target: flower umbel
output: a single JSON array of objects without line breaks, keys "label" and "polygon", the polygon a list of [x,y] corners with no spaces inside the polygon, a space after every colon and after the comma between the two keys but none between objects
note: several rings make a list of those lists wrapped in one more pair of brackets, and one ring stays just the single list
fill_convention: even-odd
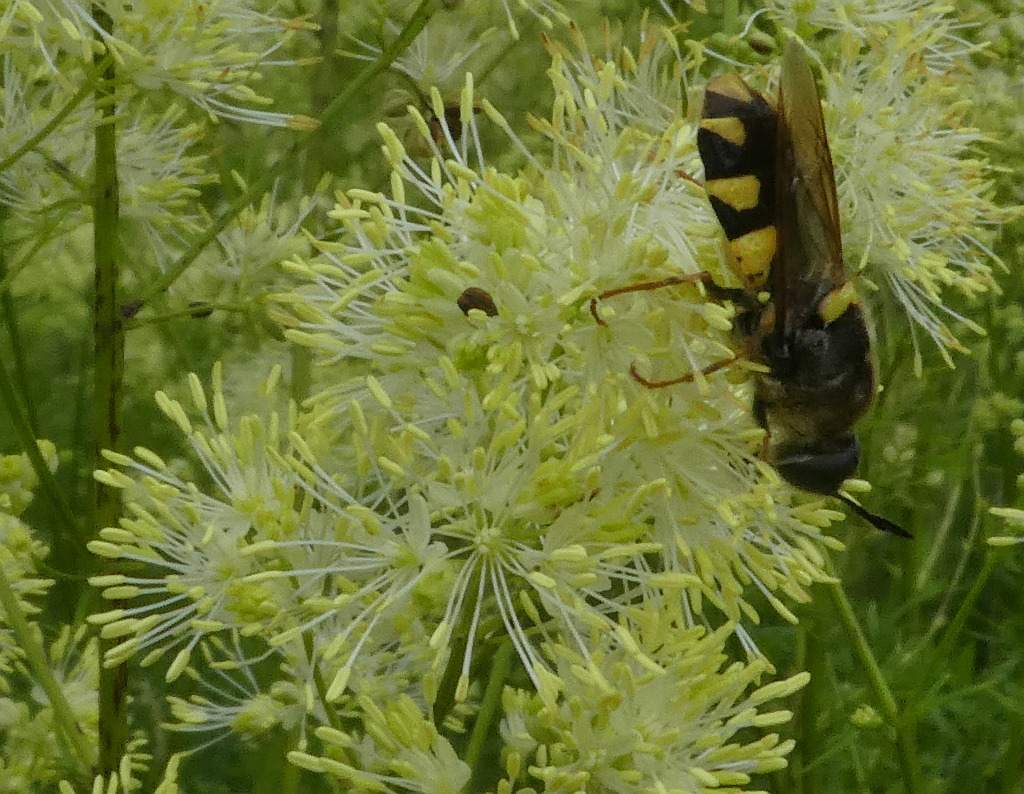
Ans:
[{"label": "flower umbel", "polygon": [[262,570],[254,543],[290,534],[301,520],[292,472],[277,454],[279,422],[273,413],[266,422],[253,415],[243,418],[236,433],[230,433],[219,367],[214,371],[214,394],[209,402],[197,377],[190,380],[194,401],[204,420],[205,430],[193,426],[180,404],[160,393],[157,402],[185,433],[214,486],[217,495],[208,495],[175,474],[172,468],[152,452],[137,447],[135,459],[110,452],[107,456],[113,463],[138,473],[139,485],[118,469],[98,471],[95,477],[110,486],[128,489],[133,517],[124,519],[120,528],[105,528],[89,548],[100,556],[142,566],[137,575],[123,573],[97,577],[93,581],[109,599],[138,600],[138,605],[92,616],[106,638],[127,637],[107,653],[111,663],[145,651],[144,663],[155,661],[169,648],[183,645],[166,675],[171,680],[182,672],[193,649],[205,635],[233,628],[245,634],[259,633],[290,600],[287,591],[245,577]]},{"label": "flower umbel", "polygon": [[537,692],[506,690],[502,734],[509,748],[505,761],[507,777],[498,791],[528,790],[537,780],[545,791],[707,791],[724,787],[737,792],[750,782],[750,775],[782,769],[793,744],[771,733],[753,741],[737,740],[737,734],[750,727],[764,728],[788,722],[790,711],[758,711],[763,704],[792,694],[808,682],[806,673],[755,688],[768,667],[764,662],[728,665],[723,648],[730,627],[709,634],[700,628],[686,629],[652,610],[644,610],[629,631],[650,661],[642,665],[619,648],[607,646],[586,661],[562,646],[551,647],[557,677],[548,674]]},{"label": "flower umbel", "polygon": [[[321,243],[320,259],[288,263],[311,287],[280,297],[292,340],[321,350],[333,376],[317,399],[341,427],[381,427],[365,437],[370,453],[358,466],[384,486],[423,494],[432,532],[456,578],[435,638],[444,648],[462,619],[469,642],[461,665],[467,670],[478,628],[500,619],[530,673],[546,665],[527,636],[539,628],[586,654],[591,630],[610,631],[619,613],[648,598],[679,604],[686,621],[699,622],[708,602],[734,620],[756,616],[743,591],[752,582],[787,617],[776,590],[805,601],[804,586],[822,575],[821,530],[839,515],[816,504],[793,507],[778,479],[755,458],[762,436],[750,417],[744,371],[663,391],[646,390],[629,375],[631,364],[671,373],[697,370],[719,357],[732,357],[729,312],[692,289],[640,293],[600,303],[592,313],[589,300],[604,289],[663,276],[708,270],[728,281],[711,210],[686,169],[697,161],[693,126],[679,116],[678,65],[666,40],[653,32],[637,57],[625,50],[616,62],[599,62],[586,53],[570,63],[556,46],[551,75],[558,92],[552,118],[534,125],[552,141],[555,166],[547,166],[530,154],[495,108],[483,101],[481,113],[504,130],[532,164],[514,178],[484,164],[471,79],[462,93],[461,135],[434,136],[423,118],[411,110],[433,155],[425,164],[408,153],[396,136],[383,127],[384,150],[394,166],[390,196],[351,190],[334,212],[347,232],[340,243]],[[639,108],[660,108],[664,126],[641,122]]]},{"label": "flower umbel", "polygon": [[968,298],[995,288],[990,266],[997,262],[986,241],[1008,216],[993,203],[991,194],[992,172],[976,151],[983,134],[965,123],[970,109],[969,99],[948,100],[955,88],[950,74],[936,74],[924,60],[928,42],[907,31],[892,35],[864,54],[846,46],[844,52],[855,53],[829,84],[827,118],[836,159],[841,209],[846,224],[844,240],[850,265],[860,260],[866,277],[883,282],[913,320],[944,350],[948,347],[962,349],[943,317],[962,322],[977,332],[979,328],[944,305],[950,289]]},{"label": "flower umbel", "polygon": [[181,95],[210,115],[274,126],[299,125],[307,121],[291,115],[250,109],[246,105],[267,105],[270,101],[250,87],[261,68],[295,63],[271,59],[294,32],[314,27],[305,20],[273,17],[237,0],[217,0],[196,4],[170,4],[147,2],[128,5],[111,4],[103,11],[111,16],[113,33],[100,30],[87,6],[73,0],[55,0],[43,3],[15,2],[1,16],[3,51],[38,52],[57,78],[67,61],[93,52],[87,43],[99,32],[119,66],[119,72],[145,92],[159,87]]},{"label": "flower umbel", "polygon": [[402,696],[391,702],[382,702],[364,698],[359,701],[357,712],[362,729],[356,734],[325,727],[317,730],[316,734],[326,748],[321,756],[299,751],[290,753],[289,760],[298,766],[345,781],[356,789],[383,792],[416,792],[420,794],[460,794],[469,781],[470,771],[447,740],[439,734],[434,725],[409,696]]}]

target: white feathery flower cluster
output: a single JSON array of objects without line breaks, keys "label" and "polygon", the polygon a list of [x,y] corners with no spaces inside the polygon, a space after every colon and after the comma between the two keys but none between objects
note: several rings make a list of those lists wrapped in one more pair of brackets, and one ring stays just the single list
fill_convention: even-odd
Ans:
[{"label": "white feathery flower cluster", "polygon": [[[752,656],[758,652],[737,620],[757,618],[748,591],[761,591],[784,616],[792,617],[781,597],[805,600],[805,585],[823,576],[824,527],[838,516],[818,502],[799,505],[757,457],[761,436],[746,408],[749,387],[743,368],[671,390],[649,391],[630,375],[630,364],[684,373],[729,352],[729,312],[708,302],[696,286],[590,301],[603,291],[653,277],[711,269],[725,276],[714,222],[701,192],[682,172],[695,158],[694,127],[675,115],[681,104],[668,93],[642,97],[633,74],[668,91],[676,61],[664,42],[608,65],[556,55],[551,73],[558,90],[553,118],[535,123],[554,146],[557,167],[533,166],[514,177],[484,163],[471,81],[462,94],[458,130],[443,122],[440,135],[412,111],[433,157],[419,162],[386,128],[381,131],[394,172],[389,195],[350,190],[333,213],[347,232],[312,259],[293,258],[289,269],[308,284],[279,298],[291,338],[320,352],[326,385],[302,412],[230,420],[218,370],[212,396],[190,379],[198,425],[169,397],[159,402],[189,440],[210,484],[198,487],[146,450],[110,459],[117,466],[96,476],[126,491],[132,516],[91,544],[92,551],[141,568],[95,579],[120,606],[95,618],[105,637],[122,639],[107,656],[111,662],[139,653],[149,663],[175,651],[166,676],[199,678],[202,690],[173,704],[180,730],[258,735],[278,725],[318,739],[324,751],[292,754],[294,764],[387,790],[456,791],[465,784],[467,769],[435,726],[456,726],[483,698],[473,670],[502,643],[519,659],[523,677],[541,692],[568,657],[596,666],[610,652],[634,671],[658,670],[656,634],[707,624],[723,626],[715,642],[735,633]],[[667,132],[634,127],[639,107],[661,106]],[[639,643],[630,628],[646,609],[662,616]],[[713,711],[738,693],[724,684],[700,702]],[[773,740],[737,752],[781,756],[789,749]],[[690,649],[720,675],[712,642]],[[356,716],[366,736],[341,729],[340,712]],[[481,112],[509,133],[501,114],[485,102]],[[716,766],[701,779],[740,780]]]},{"label": "white feathery flower cluster", "polygon": [[213,116],[274,126],[308,126],[309,119],[247,107],[270,103],[249,85],[260,69],[295,63],[273,59],[293,32],[313,29],[307,20],[274,17],[256,10],[243,0],[216,0],[200,3],[170,4],[157,0],[143,0],[129,4],[103,3],[104,12],[111,17],[114,34],[104,31],[93,18],[93,8],[76,0],[16,0],[0,16],[0,52],[38,52],[59,82],[69,60],[94,61],[95,53],[93,39],[99,35],[118,64],[118,72],[147,93],[162,88],[186,98]]},{"label": "white feathery flower cluster", "polygon": [[949,306],[958,299],[969,298],[996,288],[991,269],[1000,263],[989,246],[996,231],[1011,215],[993,202],[993,169],[980,151],[984,134],[970,123],[973,100],[962,92],[965,58],[978,49],[961,38],[963,24],[950,14],[950,6],[930,0],[910,0],[902,3],[847,2],[769,4],[769,14],[809,38],[808,30],[831,31],[831,36],[815,41],[821,52],[824,113],[835,166],[847,264],[910,318],[917,370],[921,367],[916,331],[922,328],[950,364],[948,349],[963,350],[952,324],[980,332],[978,326]]},{"label": "white feathery flower cluster", "polygon": [[194,427],[181,405],[161,393],[157,399],[165,413],[179,425],[210,478],[213,494],[207,495],[149,450],[136,448],[134,458],[107,452],[108,460],[136,474],[138,483],[119,469],[97,471],[96,478],[107,485],[129,490],[132,516],[122,520],[122,527],[105,529],[89,547],[95,554],[139,567],[138,575],[119,573],[94,578],[108,598],[135,604],[89,617],[92,622],[102,625],[102,637],[122,639],[107,655],[115,662],[142,653],[144,665],[161,657],[172,647],[179,650],[166,675],[171,681],[183,672],[195,647],[208,635],[234,629],[246,637],[263,631],[291,600],[288,586],[262,582],[250,583],[249,578],[265,570],[257,542],[290,536],[302,519],[291,471],[279,450],[284,447],[276,414],[264,422],[255,416],[244,417],[234,433],[229,426],[219,368],[214,372],[214,395],[209,402],[197,377],[190,380],[195,405],[204,418],[205,429]]},{"label": "white feathery flower cluster", "polygon": [[945,306],[950,290],[971,297],[995,287],[991,266],[998,261],[987,244],[994,230],[1006,220],[1006,213],[996,208],[991,199],[992,173],[977,151],[983,133],[967,124],[968,102],[949,100],[954,82],[929,72],[913,42],[893,37],[880,46],[847,62],[829,83],[827,117],[836,161],[841,211],[845,220],[844,239],[850,262],[862,262],[866,277],[885,284],[917,326],[929,334],[941,350],[961,347],[946,323],[956,320],[977,331],[978,327]]},{"label": "white feathery flower cluster", "polygon": [[648,655],[649,663],[640,665],[620,648],[608,647],[584,660],[561,646],[551,648],[557,674],[547,676],[537,692],[506,690],[501,731],[506,744],[505,777],[497,791],[530,791],[539,783],[545,791],[710,791],[748,785],[752,774],[780,770],[793,744],[772,733],[743,740],[744,730],[786,724],[792,716],[787,710],[760,711],[762,705],[787,696],[803,687],[809,678],[806,673],[757,687],[767,667],[763,661],[730,664],[723,647],[729,635],[728,627],[712,633],[677,625],[655,610],[643,610],[630,632]]},{"label": "white feathery flower cluster", "polygon": [[[519,659],[525,691],[505,694],[506,792],[538,779],[551,791],[643,785],[653,791],[747,785],[750,774],[778,769],[790,745],[772,734],[737,745],[733,733],[788,720],[788,712],[757,713],[762,702],[794,692],[804,676],[756,688],[767,668],[741,622],[759,619],[753,603],[763,598],[787,620],[811,583],[827,579],[825,554],[841,544],[821,532],[842,516],[820,500],[796,496],[759,456],[765,438],[750,413],[750,367],[739,361],[712,374],[709,369],[736,358],[731,309],[707,298],[698,274],[735,285],[722,251],[720,229],[700,185],[692,96],[700,54],[681,55],[671,31],[647,31],[639,50],[602,58],[550,44],[553,112],[530,123],[551,151],[542,158],[466,80],[456,114],[434,90],[429,119],[410,107],[425,158],[382,125],[383,151],[393,171],[388,191],[349,190],[331,213],[341,227],[286,263],[301,285],[277,297],[276,314],[292,340],[317,354],[323,385],[307,404],[280,416],[228,418],[219,369],[209,398],[194,375],[190,382],[201,428],[165,395],[159,404],[190,441],[207,482],[190,482],[148,450],[110,458],[116,466],[96,476],[127,493],[132,516],[90,545],[94,552],[141,568],[94,580],[123,605],[95,618],[107,638],[122,638],[110,661],[141,653],[148,663],[175,649],[167,676],[200,675],[193,661],[198,649],[210,670],[232,671],[174,707],[182,729],[259,734],[280,725],[321,743],[290,755],[295,764],[374,790],[459,791],[470,773],[442,731],[485,702],[476,665],[506,647]],[[850,123],[834,143],[844,210],[868,236],[851,243],[877,260],[865,277],[886,274],[895,288],[938,299],[940,285],[968,291],[988,273],[973,254],[985,250],[954,222],[956,207],[969,208],[972,227],[988,217],[981,183],[968,183],[957,163],[974,138],[943,134],[911,144],[935,156],[898,164],[894,137],[927,124],[925,99],[945,96],[928,69],[910,81],[885,45],[875,61],[861,53],[846,79],[826,78],[829,127]],[[526,166],[511,174],[487,160],[480,130],[485,118],[506,134]],[[903,118],[867,104],[866,80],[878,71],[904,100],[924,91]],[[928,194],[931,225],[897,183],[937,176],[941,165],[962,180]],[[735,634],[753,662],[724,667],[723,643]],[[693,380],[660,390],[642,382],[689,374]],[[274,668],[270,690],[255,685],[260,664]]]},{"label": "white feathery flower cluster", "polygon": [[[297,256],[308,255],[312,248],[303,228],[309,217],[317,208],[317,200],[306,197],[295,201],[281,200],[276,184],[260,201],[242,211],[229,225],[218,233],[216,247],[201,257],[202,266],[186,272],[173,289],[192,297],[194,311],[222,307],[238,310],[249,307],[255,316],[262,316],[269,295],[280,289],[285,279],[281,272],[280,262]],[[235,181],[242,192],[249,186],[236,174]],[[326,178],[321,181],[321,188],[328,182]]]},{"label": "white feathery flower cluster", "polygon": [[322,756],[298,751],[290,753],[289,760],[299,766],[346,782],[355,789],[385,792],[414,792],[418,794],[459,794],[465,790],[470,778],[470,769],[410,696],[404,695],[389,701],[360,698],[355,709],[361,729],[358,733],[324,726],[315,733],[327,750]]},{"label": "white feathery flower cluster", "polygon": [[[652,35],[638,56],[623,50],[619,62],[596,63],[586,52],[572,61],[554,47],[551,75],[557,90],[552,118],[533,122],[555,147],[549,167],[522,148],[532,167],[514,178],[486,165],[480,147],[471,81],[462,93],[459,134],[445,124],[440,141],[423,118],[410,108],[433,155],[425,163],[409,154],[394,134],[382,127],[386,154],[395,167],[390,195],[350,191],[334,213],[348,232],[340,243],[321,243],[322,257],[289,265],[310,287],[281,297],[291,339],[321,351],[333,374],[317,402],[357,439],[377,421],[385,432],[366,441],[378,456],[354,464],[402,493],[421,493],[429,512],[429,533],[441,544],[455,577],[436,641],[446,649],[460,614],[468,618],[467,670],[477,628],[493,610],[532,676],[545,666],[526,627],[546,623],[586,654],[588,631],[613,631],[617,614],[648,598],[681,604],[686,621],[699,622],[708,603],[733,620],[755,615],[743,591],[752,582],[786,616],[790,613],[775,592],[805,601],[805,586],[822,575],[822,528],[839,515],[817,503],[793,507],[776,476],[755,458],[762,436],[749,416],[747,380],[740,365],[732,377],[703,378],[674,390],[648,390],[630,376],[630,365],[671,374],[694,371],[731,353],[729,313],[691,287],[590,301],[602,291],[641,281],[710,270],[727,281],[716,225],[702,192],[685,172],[696,163],[693,125],[679,117],[678,75],[683,71],[667,39]],[[639,125],[639,114],[654,106],[666,124]],[[511,135],[506,121],[485,101],[482,112]]]},{"label": "white feathery flower cluster", "polygon": [[798,30],[809,27],[820,30],[857,33],[861,38],[870,38],[881,30],[890,29],[905,24],[908,19],[916,18],[927,24],[936,24],[949,9],[949,5],[935,0],[830,0],[810,2],[806,0],[768,0],[764,3],[769,15],[791,30]]}]

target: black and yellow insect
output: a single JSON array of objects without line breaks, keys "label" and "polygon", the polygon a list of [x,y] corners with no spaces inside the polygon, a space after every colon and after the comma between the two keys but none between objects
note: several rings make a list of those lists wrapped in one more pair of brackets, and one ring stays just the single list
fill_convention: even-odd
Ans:
[{"label": "black and yellow insect", "polygon": [[[731,300],[739,310],[735,324],[743,356],[764,366],[755,376],[753,416],[767,434],[766,457],[786,481],[801,489],[838,498],[879,529],[903,536],[910,536],[894,523],[870,513],[837,490],[858,466],[861,451],[853,427],[870,406],[876,386],[866,317],[845,271],[833,167],[814,76],[802,48],[792,40],[783,55],[778,102],[775,107],[734,73],[717,77],[707,87],[697,142],[705,170],[705,189],[727,239],[730,264],[743,289],[719,288],[706,273],[632,285],[603,293],[599,298],[690,282],[703,282],[711,299]],[[691,380],[692,374],[657,382],[642,377],[633,369],[633,376],[646,387],[659,388]],[[724,366],[728,360],[704,368],[705,375]]]},{"label": "black and yellow insect", "polygon": [[767,458],[787,482],[807,491],[839,497],[878,528],[901,535],[908,534],[893,523],[873,515],[837,492],[843,481],[856,471],[861,451],[853,428],[872,403],[875,382],[867,323],[852,282],[846,277],[833,166],[814,77],[802,48],[791,40],[783,57],[777,109],[734,74],[713,79],[707,88],[697,147],[705,168],[705,188],[728,241],[730,260],[749,297],[765,293],[767,301],[745,300],[739,328],[746,337],[744,353],[768,369],[756,376],[753,414],[769,435]]}]

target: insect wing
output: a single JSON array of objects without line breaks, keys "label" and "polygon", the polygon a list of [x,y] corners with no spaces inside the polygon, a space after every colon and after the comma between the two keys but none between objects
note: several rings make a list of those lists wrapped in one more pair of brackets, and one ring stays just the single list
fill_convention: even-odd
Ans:
[{"label": "insect wing", "polygon": [[846,281],[833,165],[824,126],[820,101],[809,62],[800,46],[791,40],[784,55],[781,77],[778,114],[776,182],[776,213],[779,238],[777,256],[771,272],[771,289],[775,311],[775,331],[781,334],[806,326],[819,311],[818,304],[826,294]]}]

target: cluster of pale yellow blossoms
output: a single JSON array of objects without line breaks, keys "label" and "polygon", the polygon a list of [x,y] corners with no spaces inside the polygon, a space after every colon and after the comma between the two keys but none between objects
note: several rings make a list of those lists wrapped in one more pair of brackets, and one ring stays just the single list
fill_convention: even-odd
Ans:
[{"label": "cluster of pale yellow blossoms", "polygon": [[[278,297],[278,316],[292,342],[315,350],[324,386],[304,407],[274,405],[277,371],[266,384],[267,410],[232,421],[219,367],[210,393],[192,376],[193,411],[160,394],[159,404],[185,435],[207,475],[202,486],[148,450],[108,456],[114,467],[96,476],[126,491],[132,515],[91,545],[93,552],[122,562],[126,571],[95,580],[120,606],[93,619],[116,644],[108,660],[171,658],[168,680],[188,672],[203,690],[172,705],[178,722],[191,729],[259,735],[278,725],[303,737],[291,761],[366,789],[456,792],[477,780],[479,756],[460,757],[450,739],[483,720],[500,695],[502,756],[484,776],[502,791],[694,791],[747,785],[752,774],[779,769],[791,745],[766,729],[790,717],[762,705],[797,691],[806,675],[776,682],[744,626],[758,621],[753,594],[793,621],[787,603],[806,601],[808,585],[825,578],[825,554],[842,544],[822,532],[842,515],[826,502],[793,493],[757,456],[763,437],[750,415],[749,369],[742,363],[671,389],[645,389],[629,369],[668,379],[732,356],[730,310],[687,287],[614,297],[591,307],[592,297],[619,286],[704,271],[729,284],[717,224],[697,179],[696,110],[709,55],[695,43],[679,49],[673,32],[649,29],[636,49],[596,58],[578,36],[571,50],[549,42],[553,110],[524,137],[466,79],[456,123],[435,91],[431,118],[409,109],[429,156],[415,156],[387,126],[379,129],[392,178],[388,192],[351,190],[337,198],[338,234],[316,242],[317,256],[291,258],[285,268],[301,285]],[[978,135],[959,127],[942,58],[943,29],[908,23],[890,28],[846,26],[828,40],[824,92],[853,264],[942,345],[954,340],[938,309],[947,286],[969,293],[989,286],[979,226],[999,220],[984,194],[983,168],[963,158]],[[487,163],[479,130],[495,124],[519,150],[515,169]],[[488,681],[488,660],[510,657],[504,677]],[[745,661],[731,662],[726,647],[734,637],[746,651]]]}]

